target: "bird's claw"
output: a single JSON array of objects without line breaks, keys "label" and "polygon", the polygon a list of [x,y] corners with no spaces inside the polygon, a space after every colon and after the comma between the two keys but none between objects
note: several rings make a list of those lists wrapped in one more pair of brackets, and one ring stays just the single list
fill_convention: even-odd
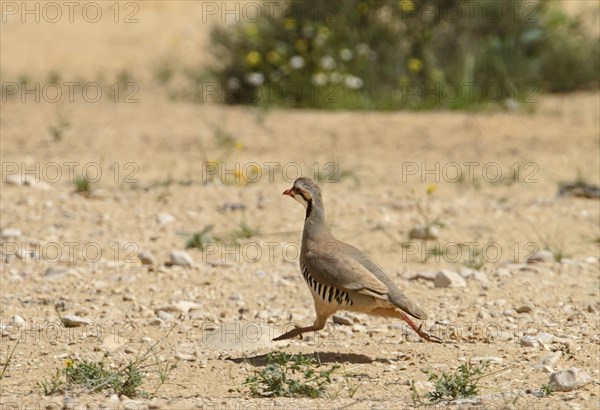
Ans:
[{"label": "bird's claw", "polygon": [[443,343],[443,339],[435,335],[429,333],[422,330],[422,324],[418,326],[417,333],[422,339],[423,339],[429,342],[436,343]]}]

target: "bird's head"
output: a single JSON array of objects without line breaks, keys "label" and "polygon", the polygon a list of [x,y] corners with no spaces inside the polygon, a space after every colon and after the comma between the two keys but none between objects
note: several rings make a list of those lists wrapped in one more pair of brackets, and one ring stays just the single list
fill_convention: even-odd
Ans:
[{"label": "bird's head", "polygon": [[312,180],[308,178],[302,177],[295,180],[293,187],[284,191],[282,194],[290,196],[303,205],[307,209],[311,208],[314,201],[322,205],[322,197],[320,187]]}]

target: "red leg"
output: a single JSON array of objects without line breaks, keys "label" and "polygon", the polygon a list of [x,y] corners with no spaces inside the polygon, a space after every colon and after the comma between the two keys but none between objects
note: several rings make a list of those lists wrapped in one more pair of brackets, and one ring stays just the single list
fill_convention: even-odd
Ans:
[{"label": "red leg", "polygon": [[302,337],[302,333],[314,331],[318,331],[324,328],[329,315],[318,315],[317,318],[312,326],[302,327],[297,326],[293,329],[272,340],[277,341],[289,339],[298,336]]},{"label": "red leg", "polygon": [[400,316],[403,320],[409,324],[409,325],[421,338],[430,342],[438,343],[442,343],[443,341],[442,339],[434,335],[428,333],[422,330],[421,326],[417,326],[404,312],[400,311]]},{"label": "red leg", "polygon": [[307,332],[320,330],[321,329],[317,329],[313,324],[312,326],[302,327],[296,327],[293,329],[278,337],[273,339],[273,341],[277,341],[289,339],[294,337],[299,336],[302,338],[302,333],[306,333]]}]

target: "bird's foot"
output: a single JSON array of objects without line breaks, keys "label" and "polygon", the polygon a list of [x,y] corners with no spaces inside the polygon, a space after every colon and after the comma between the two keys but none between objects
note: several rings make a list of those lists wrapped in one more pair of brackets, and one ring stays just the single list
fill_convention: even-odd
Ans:
[{"label": "bird's foot", "polygon": [[308,328],[304,328],[298,325],[295,325],[295,328],[272,340],[273,341],[279,341],[294,338],[292,337],[298,336],[300,340],[304,340],[303,339],[302,333],[306,332]]},{"label": "bird's foot", "polygon": [[443,339],[435,335],[429,333],[423,330],[422,329],[422,323],[415,332],[423,339],[429,342],[438,343],[443,343]]}]

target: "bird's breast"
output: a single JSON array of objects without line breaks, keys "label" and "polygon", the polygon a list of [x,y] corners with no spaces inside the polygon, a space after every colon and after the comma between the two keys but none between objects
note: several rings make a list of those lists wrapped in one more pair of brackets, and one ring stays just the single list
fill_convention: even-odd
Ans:
[{"label": "bird's breast", "polygon": [[326,303],[344,306],[350,306],[354,304],[348,292],[329,285],[323,284],[317,281],[311,274],[306,265],[302,265],[302,273],[304,278],[312,293],[314,298],[317,298]]}]

